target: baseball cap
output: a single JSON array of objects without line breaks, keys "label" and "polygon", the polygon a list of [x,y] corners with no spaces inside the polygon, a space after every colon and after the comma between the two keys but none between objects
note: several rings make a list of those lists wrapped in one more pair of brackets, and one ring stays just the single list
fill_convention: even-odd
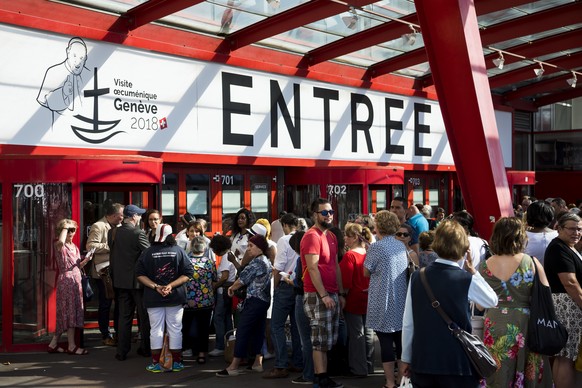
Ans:
[{"label": "baseball cap", "polygon": [[165,241],[168,236],[172,234],[172,228],[170,225],[166,224],[159,224],[156,228],[155,238],[154,242],[156,242],[160,243]]},{"label": "baseball cap", "polygon": [[139,208],[138,206],[131,204],[126,206],[125,207],[123,213],[125,217],[132,217],[137,214],[140,215],[144,214],[146,211],[146,209]]}]

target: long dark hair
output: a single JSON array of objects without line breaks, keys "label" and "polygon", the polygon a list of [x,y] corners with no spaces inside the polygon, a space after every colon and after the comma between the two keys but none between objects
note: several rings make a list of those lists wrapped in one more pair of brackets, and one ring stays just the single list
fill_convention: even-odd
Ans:
[{"label": "long dark hair", "polygon": [[233,220],[231,228],[233,236],[237,234],[242,232],[242,230],[238,225],[238,219],[239,215],[244,213],[246,215],[247,221],[247,229],[250,229],[253,224],[255,223],[256,219],[255,215],[249,210],[245,208],[241,208],[233,217]]}]

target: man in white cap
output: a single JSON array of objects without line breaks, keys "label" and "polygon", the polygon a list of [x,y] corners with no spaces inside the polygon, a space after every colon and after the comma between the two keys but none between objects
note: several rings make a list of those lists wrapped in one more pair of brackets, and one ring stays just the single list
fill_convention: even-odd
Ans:
[{"label": "man in white cap", "polygon": [[143,251],[147,249],[150,244],[145,233],[140,227],[141,216],[147,211],[132,204],[125,206],[123,212],[124,218],[121,226],[109,230],[107,239],[110,250],[110,267],[112,272],[113,284],[116,291],[119,307],[117,352],[115,358],[120,361],[124,361],[131,348],[132,325],[134,314],[137,307],[139,327],[141,336],[141,345],[138,349],[138,354],[149,357],[151,353],[149,335],[150,329],[149,320],[143,304],[143,290],[137,280],[135,273],[136,262]]}]

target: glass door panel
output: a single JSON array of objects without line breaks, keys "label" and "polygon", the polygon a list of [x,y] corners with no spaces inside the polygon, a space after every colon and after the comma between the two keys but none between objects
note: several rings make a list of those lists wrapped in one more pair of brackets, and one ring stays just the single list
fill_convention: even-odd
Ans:
[{"label": "glass door panel", "polygon": [[286,210],[293,213],[299,217],[310,219],[311,215],[309,208],[312,202],[321,196],[320,185],[316,184],[317,185],[290,185],[286,187]]},{"label": "glass door panel", "polygon": [[222,192],[222,213],[223,231],[227,231],[230,230],[232,219],[237,212],[244,206],[244,182],[243,175],[235,175],[229,174],[227,175],[215,175],[214,178],[221,186]]},{"label": "glass door panel", "polygon": [[252,175],[250,178],[250,209],[254,214],[257,219],[264,218],[271,221],[271,207],[272,209],[271,196],[272,193],[271,188],[273,177],[265,175]]},{"label": "glass door panel", "polygon": [[327,199],[330,200],[332,207],[335,211],[334,220],[334,225],[342,229],[350,219],[355,219],[357,215],[362,214],[362,185],[352,185],[328,184],[326,187],[327,195]]},{"label": "glass door panel", "polygon": [[172,228],[177,228],[178,220],[177,208],[178,198],[178,174],[170,172],[164,172],[162,178],[161,208],[161,211],[163,222],[172,226]]},{"label": "glass door panel", "polygon": [[212,222],[210,208],[210,200],[211,196],[210,187],[210,176],[207,174],[186,174],[186,207],[188,212],[192,214],[196,218],[204,218],[207,222],[207,231],[212,232]]},{"label": "glass door panel", "polygon": [[52,244],[55,238],[55,227],[62,218],[71,218],[72,210],[71,198],[72,185],[68,183],[23,183],[13,185],[13,214],[14,236],[13,246],[14,266],[13,307],[13,331],[12,336],[14,344],[41,342],[47,341],[49,332],[48,321],[48,302],[51,291],[55,290],[55,283],[58,270]]},{"label": "glass door panel", "polygon": [[381,210],[385,210],[389,209],[393,191],[392,185],[369,185],[368,201],[369,205],[368,213],[374,214]]},{"label": "glass door panel", "polygon": [[[84,216],[81,228],[84,232],[81,238],[82,242],[79,247],[81,252],[85,252],[86,243],[92,224],[102,218],[105,214],[107,209],[111,204],[118,203],[123,205],[132,204],[147,209],[156,206],[153,194],[153,186],[127,185],[92,185],[83,186],[82,196],[84,205],[85,212],[89,216]],[[91,300],[85,303],[85,328],[91,328],[97,327],[99,297],[95,296]],[[168,217],[163,213],[163,222],[171,223],[173,211]],[[145,227],[146,220],[142,219],[142,227]],[[91,208],[92,210],[89,214],[85,208]],[[97,287],[94,287],[94,291],[98,292]]]}]

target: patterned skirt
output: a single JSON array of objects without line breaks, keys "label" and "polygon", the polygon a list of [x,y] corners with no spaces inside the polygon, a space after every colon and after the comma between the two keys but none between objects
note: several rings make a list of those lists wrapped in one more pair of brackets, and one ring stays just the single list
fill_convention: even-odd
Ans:
[{"label": "patterned skirt", "polygon": [[567,293],[560,293],[558,294],[552,294],[558,320],[565,326],[568,332],[568,341],[565,347],[557,355],[573,360],[577,358],[581,335],[582,335],[582,309],[579,308]]}]

